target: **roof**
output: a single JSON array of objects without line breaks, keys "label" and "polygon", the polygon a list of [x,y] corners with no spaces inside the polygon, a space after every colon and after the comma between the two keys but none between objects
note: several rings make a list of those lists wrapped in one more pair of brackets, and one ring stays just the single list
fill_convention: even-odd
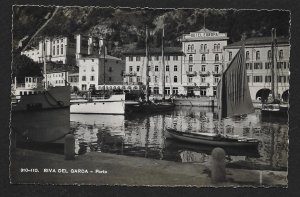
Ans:
[{"label": "roof", "polygon": [[[272,37],[252,37],[254,38],[249,38],[245,40],[245,46],[256,45],[271,45],[272,39]],[[285,37],[278,37],[277,40],[277,44],[289,44],[289,39]],[[242,45],[242,41],[237,41],[239,42],[235,42],[226,46],[225,48],[234,48]]]},{"label": "roof", "polygon": [[[164,54],[171,55],[183,55],[183,53],[181,47],[167,47],[165,48],[164,49]],[[138,55],[145,56],[145,49],[135,49],[133,50],[127,51],[122,54],[126,55]],[[150,48],[149,50],[149,54],[152,55],[161,55],[162,51],[162,49],[160,48]]]},{"label": "roof", "polygon": [[79,68],[77,66],[64,64],[57,64],[52,62],[48,62],[50,63],[47,63],[47,73],[53,73],[66,72],[75,73],[79,72]]},{"label": "roof", "polygon": [[121,61],[121,60],[120,58],[109,55],[106,54],[104,57],[104,54],[98,55],[100,54],[96,54],[92,55],[82,55],[82,57],[78,59],[90,59],[95,58],[102,59],[106,58],[104,59],[117,60]]}]

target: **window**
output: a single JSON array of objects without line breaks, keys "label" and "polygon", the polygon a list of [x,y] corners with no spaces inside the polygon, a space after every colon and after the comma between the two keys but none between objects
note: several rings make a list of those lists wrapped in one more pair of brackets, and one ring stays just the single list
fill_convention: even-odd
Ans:
[{"label": "window", "polygon": [[55,46],[53,46],[53,55],[55,55]]},{"label": "window", "polygon": [[200,96],[206,96],[206,88],[200,88]]},{"label": "window", "polygon": [[174,76],[174,82],[177,83],[177,76]]},{"label": "window", "polygon": [[158,77],[156,75],[154,78],[154,82],[157,83],[158,79]]},{"label": "window", "polygon": [[109,81],[112,81],[112,77],[109,77]]},{"label": "window", "polygon": [[219,54],[215,54],[215,61],[218,62],[219,60]]},{"label": "window", "polygon": [[61,54],[63,54],[63,44],[61,44]]},{"label": "window", "polygon": [[140,70],[140,66],[137,66],[137,72],[141,71]]},{"label": "window", "polygon": [[268,50],[267,54],[267,58],[270,59],[272,58],[271,50]]},{"label": "window", "polygon": [[271,76],[265,76],[265,82],[271,82]]},{"label": "window", "polygon": [[218,49],[217,48],[217,44],[214,44],[214,50]]},{"label": "window", "polygon": [[177,95],[178,93],[178,87],[173,87],[173,95]]},{"label": "window", "polygon": [[201,59],[204,63],[206,60],[205,53],[204,55],[203,53]]},{"label": "window", "polygon": [[156,64],[155,69],[156,73],[158,70],[158,66]]},{"label": "window", "polygon": [[94,61],[94,59],[90,59],[92,60],[93,63]]},{"label": "window", "polygon": [[189,65],[189,72],[192,72],[193,70],[193,65]]},{"label": "window", "polygon": [[166,65],[166,71],[169,71],[169,65]]},{"label": "window", "polygon": [[174,71],[177,71],[177,65],[174,65]]},{"label": "window", "polygon": [[250,52],[248,51],[246,51],[246,60],[249,60],[250,58]]},{"label": "window", "polygon": [[278,76],[278,82],[285,83],[286,83],[286,76]]},{"label": "window", "polygon": [[108,71],[110,72],[114,71],[112,69],[112,67],[109,67]]},{"label": "window", "polygon": [[82,81],[86,81],[86,76],[82,76]]},{"label": "window", "polygon": [[246,69],[248,70],[252,70],[252,63],[246,63]]},{"label": "window", "polygon": [[165,56],[165,60],[169,61],[170,60],[170,56]]},{"label": "window", "polygon": [[94,76],[90,76],[90,81],[94,81]]},{"label": "window", "polygon": [[265,65],[265,69],[270,69],[271,67],[271,63],[270,62],[266,62]]},{"label": "window", "polygon": [[129,82],[133,82],[132,77],[129,77]]},{"label": "window", "polygon": [[137,76],[137,82],[141,82],[141,77],[139,76]]},{"label": "window", "polygon": [[165,93],[166,95],[170,95],[170,87],[165,87]]},{"label": "window", "polygon": [[217,94],[217,87],[213,87],[213,95],[216,96]]},{"label": "window", "polygon": [[204,44],[204,50],[208,49],[207,48],[207,44]]},{"label": "window", "polygon": [[233,60],[232,59],[232,52],[229,52],[229,61]]},{"label": "window", "polygon": [[133,56],[129,56],[129,61],[133,61]]},{"label": "window", "polygon": [[57,55],[59,55],[59,45],[57,45]]},{"label": "window", "polygon": [[217,47],[218,50],[220,50],[220,44],[218,44]]},{"label": "window", "polygon": [[129,66],[129,71],[132,72],[133,71],[133,67],[131,66]]},{"label": "window", "polygon": [[193,77],[189,77],[188,80],[189,83],[192,83],[193,81]]},{"label": "window", "polygon": [[201,67],[201,71],[204,72],[206,71],[206,65],[202,65]]},{"label": "window", "polygon": [[94,67],[91,67],[91,71],[94,72]]},{"label": "window", "polygon": [[203,48],[203,44],[201,44],[200,49],[202,52]]},{"label": "window", "polygon": [[159,61],[159,56],[155,56],[155,61]]},{"label": "window", "polygon": [[61,39],[61,42],[63,42],[63,39]]},{"label": "window", "polygon": [[86,90],[87,88],[86,84],[82,84],[82,90]]},{"label": "window", "polygon": [[141,59],[140,55],[139,57],[138,55],[136,58],[136,61],[140,61]]},{"label": "window", "polygon": [[206,81],[206,77],[201,77],[201,83],[205,83]]},{"label": "window", "polygon": [[178,61],[178,56],[173,56],[173,61]]},{"label": "window", "polygon": [[218,77],[214,77],[214,83],[217,84],[218,84],[220,78]]},{"label": "window", "polygon": [[260,60],[260,51],[256,51],[256,60]]},{"label": "window", "polygon": [[214,70],[216,73],[219,73],[219,65],[215,65]]},{"label": "window", "polygon": [[159,94],[159,87],[154,87],[153,89],[154,93],[153,91],[154,94]]},{"label": "window", "polygon": [[254,63],[254,69],[262,69],[262,63]]},{"label": "window", "polygon": [[189,55],[189,63],[192,63],[193,61],[193,56],[191,55]]},{"label": "window", "polygon": [[283,50],[280,50],[279,53],[279,59],[283,59]]},{"label": "window", "polygon": [[253,82],[256,83],[261,83],[262,81],[262,76],[254,76],[253,78]]}]

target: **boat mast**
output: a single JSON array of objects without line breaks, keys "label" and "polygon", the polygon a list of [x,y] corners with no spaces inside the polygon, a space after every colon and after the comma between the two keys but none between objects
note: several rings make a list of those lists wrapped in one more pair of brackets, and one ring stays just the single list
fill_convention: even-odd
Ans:
[{"label": "boat mast", "polygon": [[48,87],[47,81],[47,77],[46,64],[46,54],[45,56],[46,51],[45,38],[43,38],[42,47],[43,64],[43,68],[45,77],[45,80],[44,87],[46,91]]},{"label": "boat mast", "polygon": [[145,54],[146,58],[145,56],[146,60],[146,101],[149,102],[149,74],[148,63],[149,65],[148,58],[148,28],[146,25],[146,56]]},{"label": "boat mast", "polygon": [[165,101],[165,66],[164,51],[164,27],[163,25],[162,40],[162,101]]},{"label": "boat mast", "polygon": [[271,84],[272,96],[274,100],[277,99],[278,91],[278,84],[277,82],[278,80],[276,64],[276,53],[275,49],[276,39],[276,29],[274,28],[272,28],[271,33],[272,37],[271,52],[272,59],[271,60],[271,72],[272,76],[271,81],[272,82]]}]

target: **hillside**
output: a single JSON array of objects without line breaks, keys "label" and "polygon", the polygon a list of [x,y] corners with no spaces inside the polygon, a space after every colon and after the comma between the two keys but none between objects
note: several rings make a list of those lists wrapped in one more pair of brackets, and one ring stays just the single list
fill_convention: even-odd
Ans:
[{"label": "hillside", "polygon": [[[163,25],[165,26],[165,37],[167,46],[180,46],[176,39],[185,33],[198,30],[202,28],[204,24],[204,17],[206,28],[223,32],[227,32],[231,42],[239,41],[242,33],[246,33],[247,37],[266,36],[270,36],[270,31],[273,27],[277,28],[277,35],[289,37],[289,12],[277,11],[258,11],[250,10],[246,11],[230,10],[220,10],[180,9],[119,9],[107,8],[85,7],[61,7],[53,18],[40,33],[36,40],[41,36],[49,36],[62,35],[71,36],[77,33],[81,33],[105,38],[108,42],[109,48],[113,55],[121,56],[124,51],[133,48],[143,48],[145,37],[145,26],[147,25],[150,30],[150,44],[158,48],[161,44],[161,33]],[[19,41],[26,36],[29,36],[41,26],[54,9],[53,7],[36,7],[25,6],[14,8],[14,30],[13,28],[14,49]]]}]

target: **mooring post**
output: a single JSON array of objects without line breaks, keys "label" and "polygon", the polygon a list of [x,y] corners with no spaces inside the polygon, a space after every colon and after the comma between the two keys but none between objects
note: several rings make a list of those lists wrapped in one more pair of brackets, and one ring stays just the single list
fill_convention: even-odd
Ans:
[{"label": "mooring post", "polygon": [[75,159],[75,138],[73,134],[67,134],[65,137],[64,151],[65,159],[66,160],[71,160]]},{"label": "mooring post", "polygon": [[220,148],[214,148],[212,152],[211,169],[211,174],[212,182],[215,183],[225,182],[226,181],[226,177],[225,160],[225,153],[224,149]]}]

